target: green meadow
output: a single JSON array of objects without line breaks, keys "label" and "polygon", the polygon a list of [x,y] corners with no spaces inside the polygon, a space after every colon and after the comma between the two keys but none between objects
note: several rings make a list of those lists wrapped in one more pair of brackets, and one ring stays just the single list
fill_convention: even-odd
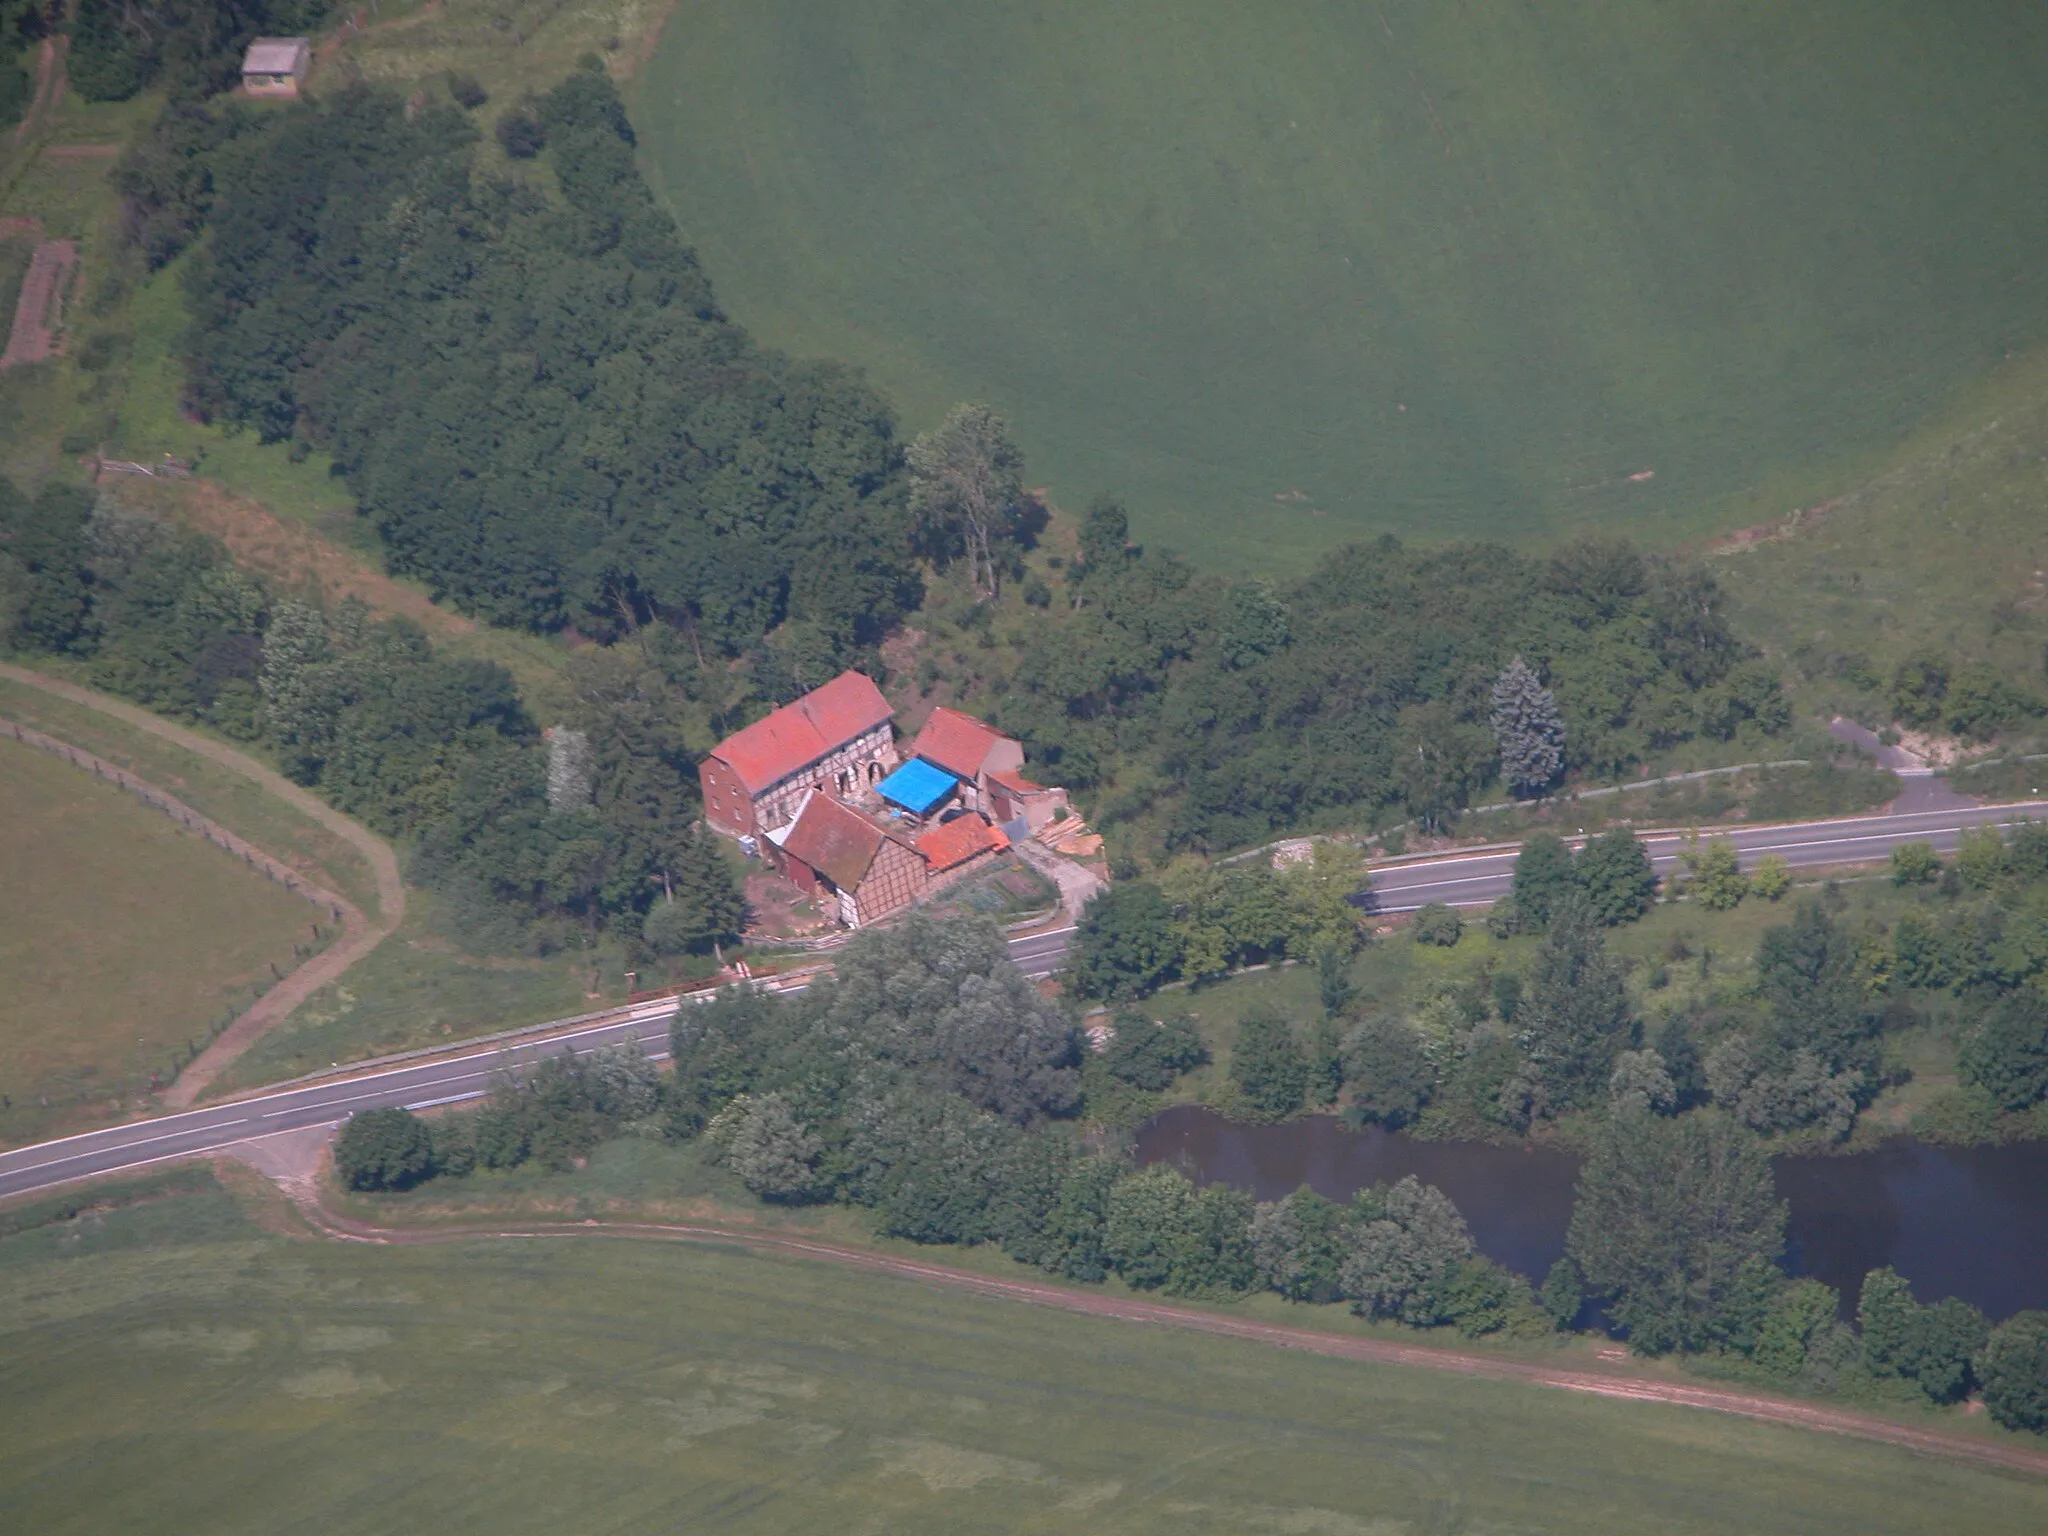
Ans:
[{"label": "green meadow", "polygon": [[1140,534],[1216,564],[1299,569],[1320,549],[1371,530],[1537,538],[1610,525],[1660,543],[1778,515],[1859,482],[1918,423],[2008,356],[2048,339],[2048,209],[2035,184],[2048,142],[2048,14],[2013,0],[1940,8],[1898,0],[1817,0],[1804,6],[1604,0],[1243,4],[1243,0],[1028,0],[980,7],[929,0],[683,0],[633,87],[644,161],[735,315],[775,345],[863,364],[920,429],[958,397],[985,398],[1014,418],[1037,480],[1070,506],[1106,486],[1131,496]]},{"label": "green meadow", "polygon": [[470,1243],[391,1249],[295,1240],[263,1231],[217,1186],[169,1182],[147,1203],[90,1212],[0,1239],[0,1501],[11,1528],[42,1533],[435,1532],[694,1531],[1307,1533],[1312,1536],[1445,1532],[2023,1533],[2048,1525],[2048,1484],[1717,1415],[1328,1359],[949,1294],[899,1280],[736,1252],[609,1240]]}]

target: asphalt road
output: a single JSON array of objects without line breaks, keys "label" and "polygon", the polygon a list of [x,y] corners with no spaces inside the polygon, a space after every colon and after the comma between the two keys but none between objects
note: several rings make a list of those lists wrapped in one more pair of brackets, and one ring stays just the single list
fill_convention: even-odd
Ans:
[{"label": "asphalt road", "polygon": [[[494,1073],[572,1048],[581,1051],[637,1039],[649,1057],[666,1058],[669,1026],[679,1004],[673,999],[664,999],[597,1016],[532,1041],[510,1041],[463,1051],[459,1046],[434,1060],[378,1066],[370,1062],[327,1079],[214,1106],[87,1133],[0,1154],[0,1197],[22,1194],[80,1178],[128,1170],[216,1150],[237,1141],[339,1121],[360,1110],[395,1105],[418,1109],[475,1098],[488,1091]],[[1072,927],[1010,941],[1011,957],[1028,976],[1043,977],[1064,965]]]},{"label": "asphalt road", "polygon": [[[1944,852],[1953,850],[1962,829],[1983,824],[2006,826],[2025,819],[2048,819],[2048,800],[2013,805],[1983,806],[1969,804],[1925,810],[1906,810],[1792,825],[1711,829],[1704,835],[1732,840],[1746,869],[1768,854],[1780,854],[1793,869],[1812,869],[1882,860],[1899,844],[1923,841]],[[1414,911],[1434,901],[1467,908],[1487,905],[1509,892],[1517,848],[1510,845],[1374,867],[1371,888],[1360,903],[1367,911],[1390,914]],[[1676,868],[1686,839],[1680,834],[1644,837],[1655,870],[1662,876]]]},{"label": "asphalt road", "polygon": [[[664,1057],[676,1001],[662,1000],[563,1025],[541,1039],[506,1041],[419,1062],[365,1063],[343,1074],[243,1099],[0,1153],[0,1198],[212,1151],[239,1141],[310,1126],[333,1124],[363,1109],[393,1105],[424,1108],[478,1097],[488,1091],[493,1073],[572,1047],[579,1051],[636,1038],[651,1057]],[[1737,827],[1713,835],[1730,837],[1747,867],[1766,854],[1779,853],[1795,868],[1810,869],[1882,860],[1900,842],[1925,841],[1946,852],[1967,826],[2048,818],[2048,800],[2019,805],[1912,810],[1777,827]],[[1508,846],[1376,866],[1364,907],[1387,914],[1413,911],[1435,900],[1463,907],[1485,906],[1509,890],[1516,848]],[[1062,967],[1074,929],[1011,940],[1011,955],[1028,976],[1043,977]],[[1660,873],[1675,866],[1683,839],[1671,834],[1644,839]]]}]

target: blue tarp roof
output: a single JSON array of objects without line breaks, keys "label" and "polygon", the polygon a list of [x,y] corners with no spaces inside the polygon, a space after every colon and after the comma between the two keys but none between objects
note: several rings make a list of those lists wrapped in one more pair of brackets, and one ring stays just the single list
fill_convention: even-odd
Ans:
[{"label": "blue tarp roof", "polygon": [[885,799],[918,814],[924,814],[954,791],[959,781],[955,777],[921,759],[911,759],[877,785],[877,792]]}]

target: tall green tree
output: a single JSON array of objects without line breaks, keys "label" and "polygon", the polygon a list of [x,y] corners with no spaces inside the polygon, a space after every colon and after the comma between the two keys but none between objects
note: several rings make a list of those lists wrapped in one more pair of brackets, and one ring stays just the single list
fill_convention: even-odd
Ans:
[{"label": "tall green tree", "polygon": [[1983,1383],[1985,1404],[1993,1420],[2011,1429],[2048,1433],[2048,1312],[2029,1310],[2015,1314],[1992,1330],[1980,1356],[1978,1370]]},{"label": "tall green tree", "polygon": [[664,870],[668,889],[649,909],[641,929],[648,946],[663,954],[714,951],[739,937],[745,916],[745,902],[738,883],[712,837],[694,829],[676,850],[669,869]]},{"label": "tall green tree", "polygon": [[2027,1109],[2048,1097],[2048,1001],[2030,984],[2000,997],[1965,1039],[1958,1056],[1964,1078],[1986,1091],[2001,1107],[2011,1112]]},{"label": "tall green tree", "polygon": [[1783,1249],[1786,1208],[1776,1195],[1770,1164],[1756,1138],[1726,1118],[1694,1114],[1670,1118],[1626,1112],[1613,1115],[1602,1128],[1578,1184],[1566,1247],[1592,1293],[1608,1300],[1610,1315],[1644,1353],[1701,1349],[1726,1335],[1725,1309],[1742,1298],[1745,1265],[1774,1263]]},{"label": "tall green tree", "polygon": [[1564,726],[1555,698],[1520,655],[1515,655],[1495,680],[1491,694],[1491,723],[1500,758],[1502,777],[1516,795],[1537,795],[1556,781],[1564,765]]},{"label": "tall green tree", "polygon": [[1567,895],[1580,889],[1579,878],[1569,846],[1555,832],[1538,831],[1526,838],[1516,859],[1511,891],[1518,920],[1527,927],[1539,929],[1548,924],[1554,906]]},{"label": "tall green tree", "polygon": [[1450,1320],[1449,1295],[1462,1264],[1473,1256],[1473,1245],[1462,1215],[1440,1190],[1409,1175],[1390,1187],[1365,1190],[1353,1201],[1351,1245],[1339,1271],[1343,1293],[1362,1317],[1394,1317],[1417,1326],[1434,1326]]},{"label": "tall green tree", "polygon": [[1482,732],[1464,722],[1447,702],[1431,700],[1402,710],[1396,722],[1395,773],[1408,808],[1427,830],[1441,830],[1469,801],[1472,790],[1482,782],[1494,752]]},{"label": "tall green tree", "polygon": [[911,478],[911,506],[925,550],[937,559],[965,558],[971,584],[992,597],[1000,591],[1001,566],[1026,528],[1022,454],[1011,438],[1008,424],[987,406],[974,403],[955,404],[938,428],[914,438],[904,451]]},{"label": "tall green tree", "polygon": [[1869,1074],[1877,1064],[1875,1038],[1881,1019],[1860,973],[1856,938],[1828,915],[1817,899],[1799,901],[1789,923],[1767,928],[1759,941],[1756,964],[1758,987],[1771,1006],[1774,1020],[1773,1042],[1783,1053],[1810,1050],[1830,1071]]},{"label": "tall green tree", "polygon": [[1648,912],[1654,901],[1657,881],[1647,852],[1631,828],[1619,827],[1588,840],[1573,863],[1596,921],[1610,927],[1637,920]]},{"label": "tall green tree", "polygon": [[1517,1015],[1517,1027],[1543,1092],[1543,1108],[1553,1115],[1594,1102],[1606,1088],[1618,1053],[1626,1046],[1632,1022],[1622,968],[1608,952],[1584,895],[1573,891],[1553,907],[1549,927],[1528,978]]},{"label": "tall green tree", "polygon": [[1302,1110],[1309,1084],[1310,1066],[1288,1022],[1270,1015],[1256,1013],[1242,1020],[1231,1055],[1230,1074],[1241,1095],[1244,1108],[1255,1118],[1271,1121],[1283,1120]]},{"label": "tall green tree", "polygon": [[1075,938],[1074,985],[1081,996],[1114,1000],[1144,997],[1174,975],[1180,962],[1182,942],[1171,909],[1157,885],[1141,880],[1117,882],[1095,896],[1084,909]]}]

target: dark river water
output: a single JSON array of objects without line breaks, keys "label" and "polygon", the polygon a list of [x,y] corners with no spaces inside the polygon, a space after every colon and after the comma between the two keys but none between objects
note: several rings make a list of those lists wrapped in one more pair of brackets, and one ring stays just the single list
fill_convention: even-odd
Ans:
[{"label": "dark river water", "polygon": [[[1790,1206],[1788,1263],[1794,1272],[1819,1278],[1853,1299],[1864,1272],[1888,1263],[1907,1278],[1923,1302],[1954,1294],[1999,1319],[2025,1308],[2048,1308],[2048,1143],[1954,1150],[1901,1141],[1864,1155],[1776,1160],[1777,1184]],[[1200,1182],[1223,1182],[1274,1200],[1304,1185],[1341,1201],[1362,1187],[1411,1175],[1441,1188],[1462,1211],[1482,1253],[1538,1281],[1562,1253],[1579,1159],[1561,1152],[1468,1143],[1423,1142],[1377,1129],[1351,1132],[1326,1115],[1277,1126],[1240,1126],[1197,1106],[1176,1106],[1147,1125],[1137,1138],[1140,1162],[1172,1161]]]}]

